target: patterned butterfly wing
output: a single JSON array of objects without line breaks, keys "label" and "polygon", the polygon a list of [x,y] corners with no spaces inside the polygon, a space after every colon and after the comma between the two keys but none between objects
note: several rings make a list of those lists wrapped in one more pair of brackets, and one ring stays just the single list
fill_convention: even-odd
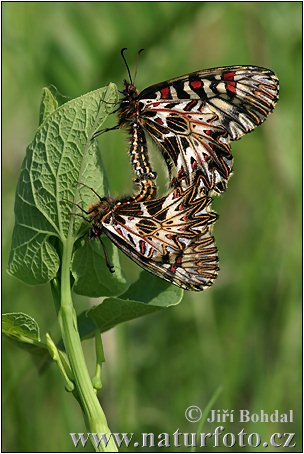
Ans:
[{"label": "patterned butterfly wing", "polygon": [[207,191],[222,192],[226,189],[227,182],[232,172],[233,159],[230,147],[230,141],[238,139],[262,123],[272,111],[278,98],[278,80],[271,70],[252,66],[234,66],[213,69],[197,72],[151,86],[137,95],[138,122],[151,136],[160,147],[171,174],[174,166],[178,180],[185,180],[187,185],[192,184],[196,169],[200,172],[204,180]]},{"label": "patterned butterfly wing", "polygon": [[210,231],[216,219],[216,214],[210,211],[211,198],[205,197],[197,197],[199,185],[195,185],[183,190],[179,188],[173,189],[164,197],[146,202],[115,202],[112,208],[108,205],[106,210],[100,208],[100,201],[90,210],[92,222],[91,237],[105,233],[112,241],[118,247],[132,259],[143,268],[170,282],[185,289],[199,291],[211,286],[217,276],[218,266],[217,249]]}]

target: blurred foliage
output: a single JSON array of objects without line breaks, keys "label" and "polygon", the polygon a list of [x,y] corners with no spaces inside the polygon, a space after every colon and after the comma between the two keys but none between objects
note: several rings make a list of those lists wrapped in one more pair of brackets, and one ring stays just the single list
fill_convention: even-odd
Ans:
[{"label": "blurred foliage", "polygon": [[[128,58],[133,71],[137,49],[146,48],[140,59],[137,83],[139,89],[168,78],[199,69],[234,64],[253,64],[273,69],[280,78],[280,100],[273,114],[262,127],[233,145],[235,171],[226,194],[213,203],[220,216],[214,231],[219,249],[221,273],[211,290],[196,294],[188,292],[179,306],[118,327],[103,336],[106,361],[101,397],[112,431],[153,432],[196,431],[198,426],[185,420],[184,411],[190,405],[198,405],[203,409],[220,384],[224,389],[214,408],[244,409],[287,412],[294,409],[294,424],[246,424],[245,432],[258,432],[264,440],[274,432],[296,432],[297,450],[301,451],[301,136],[302,3],[297,2],[23,2],[2,3],[3,35],[3,304],[4,311],[23,311],[36,318],[43,334],[47,329],[55,339],[58,334],[50,291],[47,286],[30,287],[5,274],[14,220],[13,208],[15,188],[26,147],[31,140],[38,123],[38,111],[42,87],[54,84],[65,97],[75,97],[113,81],[120,85],[127,74],[120,55],[121,47],[129,47]],[[3,352],[3,451],[68,451],[72,450],[69,432],[85,431],[81,413],[73,399],[64,390],[63,383],[54,366],[35,368],[29,355],[5,342]],[[127,194],[132,188],[128,159],[126,133],[118,131],[103,135],[100,140],[113,194]],[[121,257],[129,279],[135,279],[140,269],[127,258]],[[94,346],[88,341],[85,346],[88,362],[94,367]],[[225,429],[237,434],[243,425],[225,423]],[[89,306],[84,298],[76,297],[78,312]],[[201,430],[211,432],[215,427],[210,423]],[[162,160],[154,152],[159,168]],[[115,125],[114,115],[107,123]]]}]

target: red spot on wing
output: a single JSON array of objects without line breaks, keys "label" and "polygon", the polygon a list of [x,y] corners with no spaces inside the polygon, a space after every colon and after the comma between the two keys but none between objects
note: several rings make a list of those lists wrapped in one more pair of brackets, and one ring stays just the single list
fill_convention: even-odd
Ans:
[{"label": "red spot on wing", "polygon": [[191,88],[197,89],[201,87],[202,86],[202,82],[199,80],[193,80],[195,81],[191,81],[190,84]]},{"label": "red spot on wing", "polygon": [[157,107],[161,104],[158,102],[154,103],[152,105],[153,107]]},{"label": "red spot on wing", "polygon": [[211,136],[211,130],[205,130],[205,134]]},{"label": "red spot on wing", "polygon": [[233,72],[228,72],[223,75],[223,79],[226,81],[228,81],[227,86],[227,90],[233,93],[237,92],[236,91],[236,83],[234,79],[235,73]]},{"label": "red spot on wing", "polygon": [[184,110],[187,111],[191,111],[192,108],[195,107],[196,103],[197,105],[197,101],[196,100],[192,100],[191,102],[187,104]]},{"label": "red spot on wing", "polygon": [[183,166],[182,166],[178,172],[178,178],[182,178],[180,177],[184,176],[185,172],[185,170]]},{"label": "red spot on wing", "polygon": [[166,88],[162,88],[160,91],[161,93],[161,97],[164,99],[168,99],[169,98],[169,94],[170,92],[168,87],[164,87]]},{"label": "red spot on wing", "polygon": [[177,265],[181,265],[182,263],[182,258],[180,255],[178,258],[177,256],[176,263]]},{"label": "red spot on wing", "polygon": [[236,83],[234,80],[233,82],[229,82],[227,85],[227,90],[231,92],[236,93]]},{"label": "red spot on wing", "polygon": [[140,251],[142,255],[144,255],[146,250],[146,245],[144,241],[142,240],[141,239],[139,243],[140,249]]},{"label": "red spot on wing", "polygon": [[155,123],[156,122],[161,125],[165,124],[164,123],[162,119],[158,117],[155,119]]},{"label": "red spot on wing", "polygon": [[226,80],[234,81],[234,77],[235,73],[233,72],[228,72],[223,75],[223,79]]},{"label": "red spot on wing", "polygon": [[195,160],[193,160],[191,167],[193,171],[197,168],[197,161]]},{"label": "red spot on wing", "polygon": [[128,217],[128,220],[132,221],[133,219],[134,221],[134,217]]},{"label": "red spot on wing", "polygon": [[178,206],[178,210],[183,211],[184,207],[183,209],[183,203],[182,203]]},{"label": "red spot on wing", "polygon": [[171,265],[169,269],[172,273],[175,273],[177,268],[173,265]]},{"label": "red spot on wing", "polygon": [[175,199],[179,197],[180,196],[180,192],[179,189],[175,189],[173,195],[173,199]]}]

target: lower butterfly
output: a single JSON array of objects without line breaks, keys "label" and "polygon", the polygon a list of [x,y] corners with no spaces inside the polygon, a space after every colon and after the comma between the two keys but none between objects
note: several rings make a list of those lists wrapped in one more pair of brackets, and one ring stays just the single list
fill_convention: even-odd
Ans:
[{"label": "lower butterfly", "polygon": [[101,198],[85,212],[91,225],[89,238],[98,238],[103,234],[110,238],[113,243],[141,267],[174,284],[185,289],[200,291],[210,287],[217,276],[218,270],[218,262],[217,251],[211,231],[218,216],[210,210],[211,198],[198,196],[201,187],[198,182],[185,189],[175,187],[165,197],[143,202],[137,202],[134,198],[117,201],[109,198]]}]

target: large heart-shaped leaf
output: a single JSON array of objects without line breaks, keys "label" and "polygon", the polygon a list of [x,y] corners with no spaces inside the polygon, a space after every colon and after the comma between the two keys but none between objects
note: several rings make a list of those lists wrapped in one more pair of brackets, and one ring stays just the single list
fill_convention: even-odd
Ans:
[{"label": "large heart-shaped leaf", "polygon": [[[72,100],[57,108],[57,102],[48,90],[44,90],[41,106],[40,115],[42,122],[27,150],[17,188],[15,206],[15,222],[8,272],[29,284],[42,284],[56,277],[60,266],[61,242],[69,236],[75,241],[83,234],[83,220],[78,216],[72,216],[71,211],[77,210],[73,206],[81,200],[87,207],[96,197],[88,187],[79,185],[79,181],[93,187],[103,197],[107,192],[101,159],[96,140],[92,140],[93,135],[101,126],[115,104],[118,95],[114,83],[110,85]],[[119,294],[125,286],[120,272],[107,276],[107,289],[100,287],[94,293],[100,295]],[[78,293],[86,294],[85,280],[80,280],[78,263],[88,254],[87,250],[81,250],[74,261],[75,267],[74,274],[76,278]],[[119,271],[119,263],[116,255],[115,266]],[[101,264],[104,257],[100,257]]]}]

